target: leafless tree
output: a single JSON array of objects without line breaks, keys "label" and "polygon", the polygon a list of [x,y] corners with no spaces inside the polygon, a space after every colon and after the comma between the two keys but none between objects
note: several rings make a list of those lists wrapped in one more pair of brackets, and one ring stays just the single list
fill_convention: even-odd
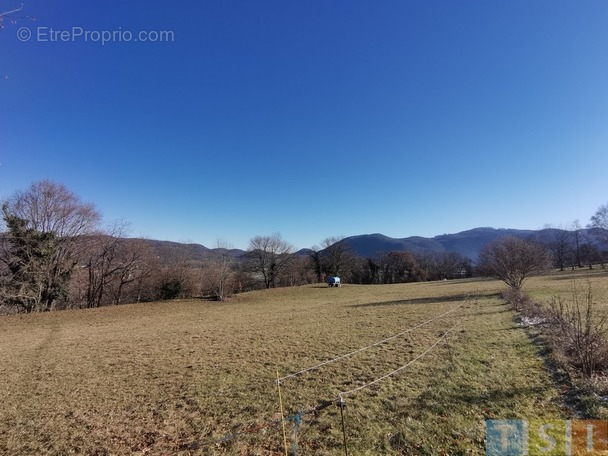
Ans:
[{"label": "leafless tree", "polygon": [[219,301],[223,301],[234,292],[235,285],[235,259],[231,251],[234,247],[225,240],[218,239],[215,245],[215,249],[213,253],[203,266],[203,289]]},{"label": "leafless tree", "polygon": [[257,236],[251,239],[249,245],[248,254],[247,254],[252,272],[259,274],[261,280],[266,288],[275,287],[281,274],[285,269],[292,259],[292,255],[294,251],[294,247],[282,238],[281,234],[276,233],[269,236]]},{"label": "leafless tree", "polygon": [[120,266],[118,258],[121,240],[124,235],[124,225],[116,223],[106,231],[89,236],[86,243],[87,247],[86,269],[88,277],[86,296],[86,307],[91,308],[100,306],[106,303],[107,298],[110,286]]},{"label": "leafless tree", "polygon": [[5,11],[0,11],[0,29],[5,28],[4,23],[5,19],[12,23],[12,24],[16,24],[17,20],[22,19],[29,19],[33,20],[33,18],[28,16],[15,16],[22,12],[24,8],[23,4],[20,5],[22,6]]},{"label": "leafless tree", "polygon": [[132,239],[126,237],[125,225],[121,223],[114,223],[106,232],[90,237],[88,244],[90,252],[86,261],[86,268],[88,275],[86,298],[86,307],[97,307],[107,304],[120,304],[126,301],[138,301],[141,294],[137,291],[126,297],[128,286],[136,287],[150,271],[149,264],[151,252],[147,243],[140,239]]},{"label": "leafless tree", "polygon": [[344,236],[333,236],[325,239],[322,243],[323,255],[325,262],[325,267],[327,275],[332,275],[339,276],[344,274],[349,266],[352,264],[354,254],[348,245],[344,240]]},{"label": "leafless tree", "polygon": [[143,239],[122,239],[118,258],[121,266],[116,270],[114,285],[111,289],[113,304],[120,304],[127,302],[138,302],[140,299],[140,290],[138,285],[149,276],[151,270],[150,261],[152,257],[152,253],[148,244]]},{"label": "leafless tree", "polygon": [[419,267],[413,255],[409,252],[391,252],[383,256],[382,263],[384,271],[383,274],[383,283],[397,283],[412,282],[426,280],[426,272]]},{"label": "leafless tree", "polygon": [[[600,206],[594,215],[591,217],[589,226],[588,226],[591,230],[593,236],[598,240],[601,247],[602,252],[600,253],[605,254],[608,249],[608,202],[607,204]],[[602,254],[602,262],[604,261],[604,257]]]},{"label": "leafless tree", "polygon": [[161,299],[166,300],[180,298],[187,298],[195,296],[200,291],[200,271],[197,271],[192,260],[192,252],[187,250],[182,250],[167,261],[163,261],[159,266],[153,277],[155,289],[155,299]]},{"label": "leafless tree", "polygon": [[32,310],[52,310],[55,303],[67,294],[67,286],[73,271],[80,259],[84,247],[83,237],[94,230],[100,219],[100,215],[92,204],[84,203],[71,191],[64,186],[47,180],[32,184],[27,190],[18,192],[3,203],[3,216],[8,229],[8,241],[0,258],[12,272],[11,284],[13,297],[22,296],[17,300],[21,302],[25,300],[35,305],[26,307]]},{"label": "leafless tree", "polygon": [[382,283],[382,262],[380,258],[374,257],[361,258],[357,261],[358,269],[358,283],[371,284],[378,284]]},{"label": "leafless tree", "polygon": [[549,231],[549,239],[547,244],[552,254],[555,266],[559,268],[562,272],[564,269],[567,261],[574,252],[573,245],[575,241],[577,242],[578,235],[575,239],[574,232],[564,227],[553,227],[547,224],[544,229]]},{"label": "leafless tree", "polygon": [[574,257],[572,263],[572,269],[574,270],[575,263],[579,268],[582,268],[581,253],[580,249],[581,247],[581,228],[579,220],[575,220],[572,224],[572,229],[574,237],[574,252],[573,250]]},{"label": "leafless tree", "polygon": [[436,265],[437,264],[436,276],[435,278],[440,280],[447,279],[454,279],[467,277],[471,277],[473,268],[471,260],[457,252],[442,252],[437,255]]},{"label": "leafless tree", "polygon": [[313,272],[310,266],[310,259],[304,255],[293,255],[292,259],[282,275],[284,279],[289,286],[296,286],[314,283],[317,281],[317,274]]},{"label": "leafless tree", "polygon": [[482,250],[479,257],[481,268],[490,275],[505,282],[512,290],[520,290],[525,280],[532,276],[540,274],[548,269],[550,262],[550,256],[546,248],[538,243],[517,237],[507,236],[496,240],[485,246]]},{"label": "leafless tree", "polygon": [[355,255],[345,241],[343,236],[333,236],[325,239],[321,242],[321,247],[313,246],[311,250],[310,258],[314,272],[317,276],[317,280],[321,282],[325,276],[343,276],[354,265]]},{"label": "leafless tree", "polygon": [[593,269],[594,264],[603,263],[601,252],[597,245],[591,242],[586,242],[580,246],[580,250],[581,262],[585,264],[589,269]]},{"label": "leafless tree", "polygon": [[590,228],[597,228],[602,229],[608,231],[608,203],[599,207],[595,214],[591,217],[590,222]]},{"label": "leafless tree", "polygon": [[324,274],[323,269],[323,265],[321,255],[321,251],[319,247],[315,245],[311,248],[309,256],[309,260],[313,271],[315,275],[317,282],[323,282],[323,276]]},{"label": "leafless tree", "polygon": [[78,196],[62,184],[56,183],[49,180],[42,180],[31,185],[27,190],[16,192],[6,203],[8,213],[27,221],[28,227],[43,233],[52,233],[59,238],[68,239],[73,239],[79,236],[93,232],[97,227],[101,217],[93,204],[82,202]]}]

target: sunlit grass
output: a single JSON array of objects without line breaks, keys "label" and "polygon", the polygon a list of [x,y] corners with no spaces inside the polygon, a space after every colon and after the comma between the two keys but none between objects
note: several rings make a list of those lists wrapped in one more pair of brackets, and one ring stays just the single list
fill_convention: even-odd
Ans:
[{"label": "sunlit grass", "polygon": [[[560,394],[536,346],[500,297],[502,283],[486,280],[457,281],[378,286],[347,285],[340,288],[313,286],[245,293],[223,304],[191,300],[1,318],[0,323],[0,376],[3,380],[0,401],[0,453],[13,455],[58,454],[284,454],[275,372],[283,376],[373,343],[460,305],[458,312],[379,346],[282,383],[283,400],[289,413],[311,408],[326,400],[336,401],[341,391],[350,390],[398,368],[432,345],[446,330],[453,329],[446,340],[411,367],[382,382],[346,397],[345,419],[350,454],[484,454],[484,418],[568,418],[570,413],[562,407]],[[343,454],[341,421],[338,407],[332,406],[315,415],[306,415],[297,430],[299,454]],[[530,282],[530,288],[540,293],[557,282],[551,276]],[[225,443],[213,443],[229,434],[250,430]],[[293,444],[293,428],[287,425],[288,446]]]}]

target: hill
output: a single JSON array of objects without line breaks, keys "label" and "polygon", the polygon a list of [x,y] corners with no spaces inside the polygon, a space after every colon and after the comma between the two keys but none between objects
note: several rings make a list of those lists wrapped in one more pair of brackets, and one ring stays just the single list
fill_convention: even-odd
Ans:
[{"label": "hill", "polygon": [[[341,242],[346,243],[354,253],[364,257],[372,257],[394,251],[407,251],[415,253],[436,253],[455,252],[476,261],[482,248],[487,244],[501,237],[508,236],[513,236],[533,239],[540,242],[551,243],[566,231],[552,228],[540,230],[528,230],[481,227],[452,234],[443,234],[430,238],[419,236],[414,236],[402,238],[393,238],[380,233],[356,235],[344,238]],[[185,258],[191,261],[199,261],[217,254],[221,249],[212,249],[199,244],[189,244],[167,241],[148,240],[156,254],[161,258],[168,261],[176,259]],[[578,232],[581,239],[590,240],[594,238],[591,234],[591,230],[583,229]],[[230,249],[230,254],[237,258],[243,257],[247,251],[239,249]],[[307,256],[313,251],[307,248],[303,248],[294,253],[299,256]]]},{"label": "hill", "polygon": [[[482,227],[451,234],[444,234],[430,238],[415,236],[404,238],[392,238],[378,233],[353,236],[340,241],[345,243],[357,254],[368,257],[395,251],[407,251],[417,253],[434,253],[455,252],[476,261],[482,248],[487,244],[499,238],[507,236],[514,236],[524,238],[529,238],[546,243],[550,243],[566,231],[557,229],[530,230],[508,229],[499,229],[487,227]],[[582,229],[579,233],[581,238],[590,239],[590,231]]]},{"label": "hill", "polygon": [[[182,259],[186,259],[190,261],[200,261],[226,250],[224,249],[214,249],[206,247],[200,244],[192,243],[187,244],[183,243],[169,241],[145,240],[149,243],[155,254],[166,262]],[[246,252],[239,249],[231,249],[227,251],[236,258],[243,256]]]}]

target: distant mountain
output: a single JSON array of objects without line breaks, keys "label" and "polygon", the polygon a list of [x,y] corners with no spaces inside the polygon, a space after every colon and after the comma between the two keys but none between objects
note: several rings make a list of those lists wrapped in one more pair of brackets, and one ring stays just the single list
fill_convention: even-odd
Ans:
[{"label": "distant mountain", "polygon": [[[196,244],[192,243],[188,244],[170,241],[147,240],[143,240],[148,243],[153,250],[154,254],[165,262],[178,261],[183,260],[195,262],[199,262],[203,260],[212,258],[220,253],[227,252],[232,256],[237,259],[245,257],[247,253],[245,250],[237,249],[208,248],[200,244]],[[295,255],[308,257],[313,250],[305,248],[295,252]]]},{"label": "distant mountain", "polygon": [[297,256],[305,257],[309,257],[313,252],[313,250],[309,248],[303,248],[293,253]]},{"label": "distant mountain", "polygon": [[[190,243],[186,244],[169,241],[146,240],[150,245],[156,255],[164,261],[170,261],[184,259],[191,261],[201,261],[212,257],[227,249],[211,249],[199,244]],[[239,249],[231,249],[227,252],[236,258],[243,256],[246,252]]]},{"label": "distant mountain", "polygon": [[341,242],[345,243],[356,253],[362,256],[371,257],[376,255],[393,251],[407,251],[419,253],[426,251],[441,252],[445,251],[444,247],[438,242],[433,239],[421,237],[395,238],[391,238],[382,234],[376,233],[375,234],[361,235],[344,238]]},{"label": "distant mountain", "polygon": [[[454,234],[444,234],[433,238],[442,245],[447,252],[456,252],[473,260],[477,260],[479,254],[483,247],[489,243],[501,237],[512,236],[523,238],[529,238],[536,232],[532,230],[502,229],[497,229],[485,227],[469,230]],[[540,236],[540,238],[545,238],[545,236]]]},{"label": "distant mountain", "polygon": [[[451,234],[444,234],[430,238],[415,236],[403,238],[392,238],[379,233],[359,235],[348,237],[340,241],[347,244],[354,253],[364,257],[372,257],[394,251],[407,251],[415,253],[438,253],[455,252],[476,261],[482,248],[487,244],[501,237],[510,236],[533,239],[540,242],[549,243],[556,239],[563,230],[555,229],[531,230],[507,229],[499,229],[487,227],[482,227]],[[223,249],[211,249],[199,244],[184,244],[176,242],[148,240],[156,255],[165,261],[184,259],[191,261],[200,261],[218,254]],[[578,232],[582,242],[594,242],[591,230],[582,229]],[[246,251],[238,249],[230,249],[229,253],[236,258],[240,258],[245,255]],[[294,253],[298,256],[308,256],[312,253],[312,249],[304,248]]]},{"label": "distant mountain", "polygon": [[[507,236],[513,236],[532,239],[543,242],[551,242],[560,230],[554,229],[534,230],[498,229],[487,227],[481,227],[454,234],[445,234],[429,238],[416,236],[404,238],[393,238],[377,233],[348,237],[340,241],[347,244],[358,255],[369,257],[393,251],[407,251],[415,253],[433,253],[456,252],[476,262],[482,248],[487,244],[499,238]],[[588,236],[590,230],[580,230],[580,236]]]}]

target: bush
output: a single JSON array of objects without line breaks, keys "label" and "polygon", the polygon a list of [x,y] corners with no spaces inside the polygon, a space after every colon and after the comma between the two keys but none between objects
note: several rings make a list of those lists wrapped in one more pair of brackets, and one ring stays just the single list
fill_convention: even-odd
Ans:
[{"label": "bush", "polygon": [[535,242],[511,236],[507,236],[496,240],[485,246],[480,253],[479,258],[480,271],[505,282],[509,287],[515,290],[520,290],[528,278],[542,273],[547,270],[550,263],[550,257],[546,248]]},{"label": "bush", "polygon": [[526,294],[519,290],[511,288],[503,293],[503,297],[521,314],[523,325],[528,326],[542,325],[554,352],[563,356],[567,359],[567,363],[579,370],[583,377],[589,379],[598,371],[608,370],[608,342],[606,338],[608,321],[605,315],[597,316],[594,311],[593,292],[590,284],[584,292],[576,283],[572,283],[571,300],[567,301],[561,297],[553,297],[547,306],[542,306],[532,301]]},{"label": "bush", "polygon": [[170,300],[175,299],[179,297],[182,291],[182,282],[176,279],[165,282],[160,285],[160,298],[163,300]]},{"label": "bush", "polygon": [[558,348],[566,354],[574,366],[581,370],[584,377],[589,378],[597,371],[605,370],[608,366],[608,344],[605,338],[607,320],[605,315],[597,316],[594,311],[593,294],[590,284],[586,291],[582,291],[577,284],[573,284],[571,301],[569,302],[560,297],[554,297],[549,304],[549,310],[553,331],[553,338],[557,344]]}]

